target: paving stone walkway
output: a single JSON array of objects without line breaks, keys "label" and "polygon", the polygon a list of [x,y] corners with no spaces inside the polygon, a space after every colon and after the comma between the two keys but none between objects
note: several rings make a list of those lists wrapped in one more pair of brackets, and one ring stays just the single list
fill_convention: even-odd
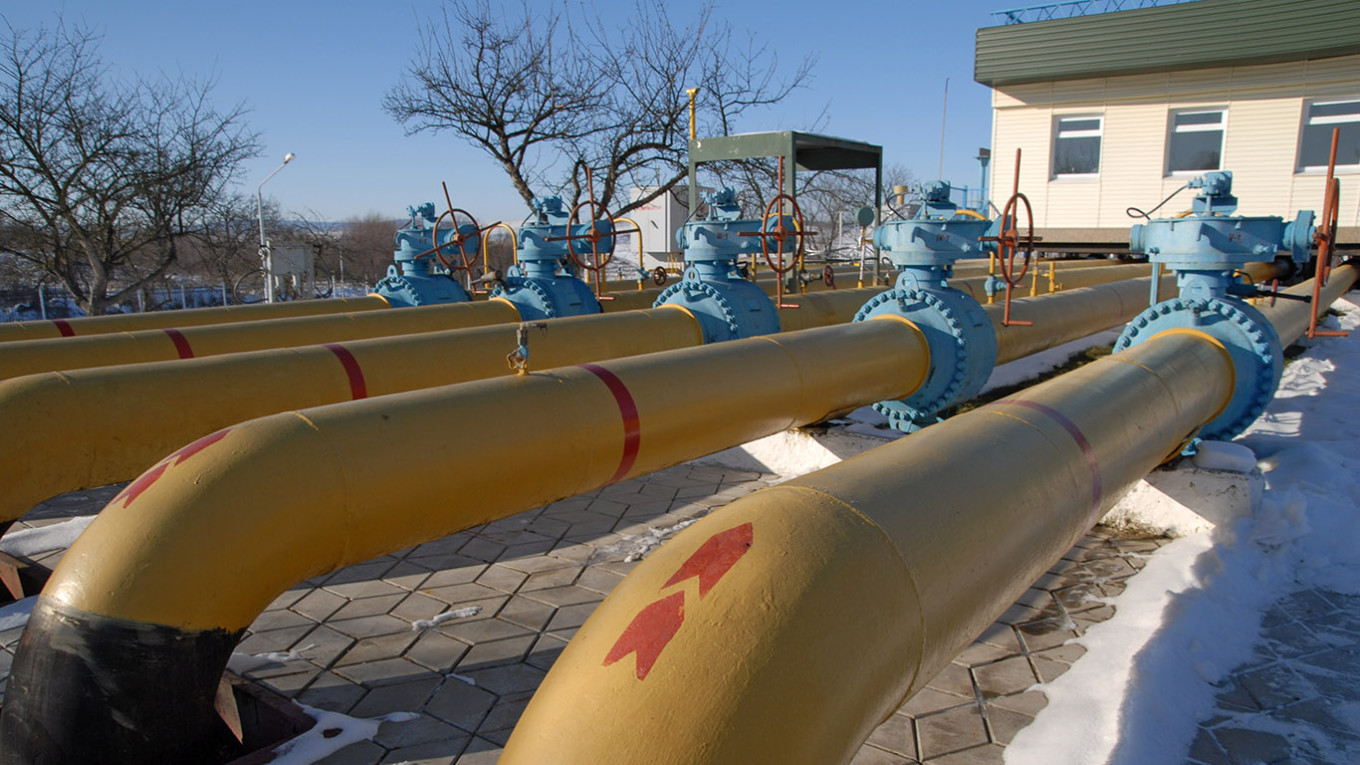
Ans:
[{"label": "paving stone walkway", "polygon": [[[326,765],[368,765],[376,763],[494,763],[524,707],[561,650],[598,603],[643,558],[689,522],[774,481],[770,476],[703,465],[683,465],[369,561],[294,587],[275,600],[255,622],[237,650],[241,655],[282,654],[279,660],[244,673],[249,680],[304,704],[361,718],[416,711],[414,720],[384,723],[373,740],[350,746],[321,761]],[[1117,594],[1159,541],[1119,539],[1098,531],[1081,542],[954,663],[878,729],[857,756],[855,763],[998,763],[1003,746],[1046,702],[1028,686],[1061,675],[1082,650],[1062,643],[1112,612],[1099,599]],[[37,526],[99,511],[119,486],[57,497],[32,511],[19,526]],[[20,630],[0,633],[0,673],[7,671]],[[61,551],[42,556],[42,563],[55,566]]]}]

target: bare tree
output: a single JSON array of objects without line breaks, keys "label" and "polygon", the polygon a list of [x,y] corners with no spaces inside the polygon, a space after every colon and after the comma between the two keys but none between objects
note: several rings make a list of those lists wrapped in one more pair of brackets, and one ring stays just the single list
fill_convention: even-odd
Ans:
[{"label": "bare tree", "polygon": [[7,24],[0,52],[0,224],[22,233],[20,246],[0,240],[0,250],[32,263],[64,285],[89,314],[100,314],[104,306],[162,274],[177,258],[184,235],[205,225],[211,203],[222,195],[241,161],[257,152],[256,136],[244,128],[242,106],[219,112],[208,102],[212,82],[168,81],[124,83],[113,78],[97,54],[97,38],[86,29],[68,27],[59,18],[54,28],[25,32]]},{"label": "bare tree", "polygon": [[388,266],[393,264],[396,230],[404,223],[375,212],[347,219],[339,236],[340,256],[344,258],[346,279],[359,280],[369,285],[373,285],[385,276]]},{"label": "bare tree", "polygon": [[[729,26],[715,19],[711,3],[699,6],[687,24],[674,23],[663,0],[635,0],[634,12],[621,22],[617,15],[607,20],[591,9],[580,20],[524,6],[518,16],[505,15],[482,0],[449,0],[442,29],[422,33],[405,81],[392,88],[383,107],[412,133],[451,131],[499,161],[527,206],[538,187],[561,190],[575,202],[584,196],[587,172],[593,174],[595,198],[619,215],[647,203],[685,178],[689,123],[687,87],[699,87],[700,135],[726,135],[750,110],[777,103],[808,81],[813,60],[805,59],[791,72],[782,76],[777,55],[755,40],[738,45]],[[652,193],[630,203],[626,199],[630,185],[655,187]]]}]

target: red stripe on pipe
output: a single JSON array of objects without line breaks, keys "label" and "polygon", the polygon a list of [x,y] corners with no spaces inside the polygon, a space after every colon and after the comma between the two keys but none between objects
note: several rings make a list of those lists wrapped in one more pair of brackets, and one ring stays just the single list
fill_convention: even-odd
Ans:
[{"label": "red stripe on pipe", "polygon": [[594,364],[583,364],[579,366],[594,374],[605,383],[615,399],[623,419],[624,437],[623,453],[617,470],[608,483],[613,484],[624,478],[632,468],[636,460],[640,444],[640,423],[636,404],[628,389],[620,379],[607,369]]},{"label": "red stripe on pipe", "polygon": [[367,398],[366,383],[362,370],[358,362],[348,349],[337,343],[330,343],[323,346],[334,354],[340,361],[347,375],[351,390],[352,400]]},{"label": "red stripe on pipe", "polygon": [[1011,400],[1007,399],[996,403],[1021,406],[1042,413],[1056,422],[1069,434],[1080,449],[1087,463],[1092,482],[1092,499],[1091,512],[1093,516],[1099,512],[1103,491],[1100,468],[1091,444],[1074,422],[1058,411],[1046,405],[1027,400]]},{"label": "red stripe on pipe", "polygon": [[57,328],[62,337],[71,337],[76,335],[75,331],[66,320],[59,319],[57,320],[52,320],[52,322]]},{"label": "red stripe on pipe", "polygon": [[180,359],[186,359],[193,358],[194,354],[191,345],[185,336],[177,329],[170,328],[161,330],[173,341]]}]

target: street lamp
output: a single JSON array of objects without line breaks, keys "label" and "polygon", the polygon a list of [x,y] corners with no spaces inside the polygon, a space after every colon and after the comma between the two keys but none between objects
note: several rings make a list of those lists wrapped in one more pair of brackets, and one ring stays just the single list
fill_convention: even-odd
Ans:
[{"label": "street lamp", "polygon": [[257,215],[259,226],[259,252],[265,277],[265,294],[266,302],[275,302],[272,263],[270,248],[265,236],[262,209],[262,189],[265,184],[295,158],[295,154],[290,152],[285,154],[281,164],[261,181],[257,189]]}]

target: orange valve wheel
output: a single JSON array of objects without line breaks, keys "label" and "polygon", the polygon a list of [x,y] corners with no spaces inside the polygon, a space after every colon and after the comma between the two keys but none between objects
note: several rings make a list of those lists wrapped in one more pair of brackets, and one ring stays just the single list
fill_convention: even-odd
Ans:
[{"label": "orange valve wheel", "polygon": [[[789,194],[781,193],[771,199],[765,210],[761,233],[751,235],[760,236],[762,256],[771,269],[781,276],[793,269],[799,260],[795,256],[786,267],[783,263],[783,255],[786,250],[785,242],[792,237],[797,243],[794,253],[801,252],[803,245],[804,229],[801,211],[796,201]],[[784,224],[783,204],[786,200],[792,208],[792,217],[795,224],[791,232]],[[778,243],[775,252],[779,256],[777,264],[772,255],[769,245],[769,239],[774,239]],[[768,222],[773,217],[776,223],[772,229],[768,228]]]},{"label": "orange valve wheel", "polygon": [[[421,255],[434,254],[445,267],[451,271],[469,270],[477,257],[477,246],[480,242],[481,229],[471,214],[464,210],[451,207],[441,214],[435,221],[432,239],[435,243],[435,248]],[[441,222],[445,216],[450,216],[454,230],[448,241],[440,245],[438,239],[438,233]],[[461,265],[456,265],[443,255],[445,247],[456,247]],[[472,233],[465,233],[461,230],[465,224],[459,225],[457,217],[461,214],[471,224]],[[470,239],[473,244],[470,253],[467,243]]]},{"label": "orange valve wheel", "polygon": [[659,286],[666,284],[668,280],[668,274],[664,267],[658,266],[651,273],[653,283]]},{"label": "orange valve wheel", "polygon": [[[612,260],[615,240],[613,231],[602,232],[597,225],[601,221],[610,221],[611,230],[613,217],[601,204],[590,198],[572,207],[570,220],[576,222],[582,208],[587,208],[589,215],[589,232],[584,234],[568,234],[564,239],[570,242],[576,239],[587,239],[590,243],[591,263],[583,262],[573,246],[568,245],[568,252],[572,260],[580,267],[590,271],[600,271]],[[609,245],[608,249],[601,249],[600,241],[608,238]]]},{"label": "orange valve wheel", "polygon": [[[1032,261],[1035,238],[1031,203],[1023,193],[1015,192],[1007,202],[1001,217],[1001,231],[997,239],[1000,251],[998,259],[1004,280],[1012,286],[1018,285],[1025,275]],[[1023,202],[1026,213],[1026,234],[1020,235],[1018,222],[1019,202]],[[1023,242],[1024,258],[1019,272],[1015,273],[1015,257]]]},{"label": "orange valve wheel", "polygon": [[832,289],[835,289],[835,271],[830,264],[824,266],[822,273],[822,280],[825,286]]}]

